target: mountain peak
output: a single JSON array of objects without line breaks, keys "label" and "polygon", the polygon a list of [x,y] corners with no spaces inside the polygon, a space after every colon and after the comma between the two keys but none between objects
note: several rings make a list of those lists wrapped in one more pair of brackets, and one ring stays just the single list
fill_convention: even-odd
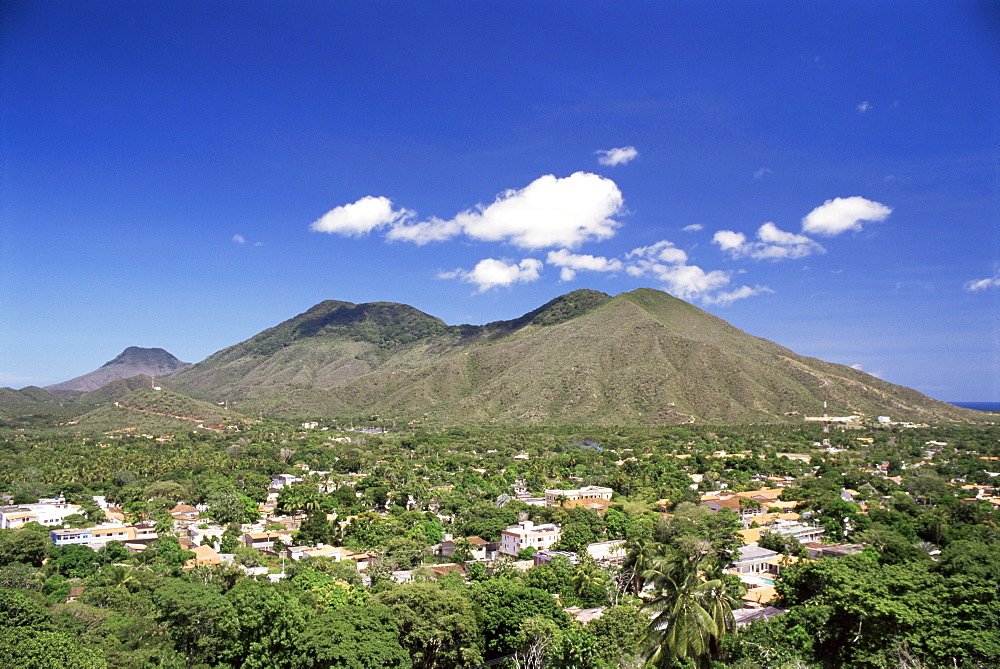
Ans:
[{"label": "mountain peak", "polygon": [[146,348],[134,346],[129,346],[120,354],[113,359],[104,364],[101,368],[105,368],[120,365],[136,364],[167,367],[171,371],[178,369],[189,364],[181,361],[163,348]]},{"label": "mountain peak", "polygon": [[375,302],[358,304],[333,300],[327,300],[288,320],[255,336],[242,344],[245,350],[256,355],[269,355],[296,342],[320,336],[337,336],[354,341],[373,343],[380,348],[389,348],[409,343],[442,333],[448,326],[440,319],[429,315],[411,306],[393,302]]},{"label": "mountain peak", "polygon": [[54,391],[63,390],[89,392],[97,389],[113,381],[138,375],[159,376],[187,367],[190,363],[183,362],[162,348],[147,348],[131,346],[96,370],[62,383],[47,386],[45,390]]}]

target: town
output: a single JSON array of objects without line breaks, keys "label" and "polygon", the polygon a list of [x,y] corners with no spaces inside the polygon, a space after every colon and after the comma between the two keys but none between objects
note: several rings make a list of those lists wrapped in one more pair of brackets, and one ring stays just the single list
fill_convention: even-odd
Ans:
[{"label": "town", "polygon": [[[768,656],[813,661],[840,652],[843,665],[887,661],[905,651],[976,667],[997,649],[973,634],[938,652],[921,646],[921,627],[888,620],[857,632],[859,611],[831,584],[903,577],[906,602],[934,575],[945,590],[970,574],[996,573],[1000,512],[1000,441],[993,427],[900,425],[882,421],[836,426],[831,434],[816,424],[615,430],[471,429],[400,431],[309,422],[293,425],[270,422],[214,433],[162,435],[115,434],[92,438],[11,436],[4,442],[0,467],[6,489],[0,511],[0,570],[8,611],[32,608],[44,631],[69,643],[91,624],[104,630],[101,644],[83,643],[78,651],[99,666],[142,666],[154,657],[188,666],[254,666],[251,655],[269,658],[262,666],[476,666],[488,661],[519,666],[642,666],[645,661],[714,661],[732,667],[760,664],[761,640],[769,639]],[[713,583],[724,606],[723,626],[701,632],[705,644],[670,645],[654,634],[682,574],[694,589]],[[324,647],[315,626],[375,604],[384,605],[390,643],[355,651],[395,655],[342,664],[320,659],[345,649]],[[237,633],[219,618],[212,645],[194,641],[187,626],[210,600],[240,622],[239,606],[254,608],[257,598],[299,612],[279,630],[269,618]],[[112,616],[144,611],[150,636],[119,638],[106,629]],[[807,643],[783,633],[793,626],[806,631],[817,604],[828,616]],[[949,597],[986,597],[989,579],[976,589],[963,586]],[[420,630],[408,626],[409,615],[425,619]],[[428,647],[430,629],[446,640]],[[917,607],[908,615],[941,617]],[[890,621],[896,646],[885,642]]]}]

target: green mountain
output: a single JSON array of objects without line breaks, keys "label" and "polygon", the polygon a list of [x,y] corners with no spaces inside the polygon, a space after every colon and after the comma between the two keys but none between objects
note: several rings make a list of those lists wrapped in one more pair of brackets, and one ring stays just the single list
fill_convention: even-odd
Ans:
[{"label": "green mountain", "polygon": [[165,386],[190,396],[278,416],[378,416],[450,425],[496,423],[652,424],[783,421],[821,414],[824,396],[828,399],[832,415],[862,414],[912,420],[974,420],[975,414],[847,367],[801,356],[768,340],[753,337],[690,304],[659,291],[642,289],[613,297],[586,289],[566,294],[517,319],[486,324],[451,326],[410,306],[384,302],[364,304],[330,301],[157,381]]}]

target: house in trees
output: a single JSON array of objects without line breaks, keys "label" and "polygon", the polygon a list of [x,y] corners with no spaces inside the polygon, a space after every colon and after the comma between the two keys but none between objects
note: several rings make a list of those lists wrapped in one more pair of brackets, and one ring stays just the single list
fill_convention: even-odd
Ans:
[{"label": "house in trees", "polygon": [[501,554],[515,556],[522,550],[530,547],[539,550],[547,550],[561,539],[561,530],[556,524],[535,525],[532,521],[524,521],[516,525],[508,527],[501,532],[501,538],[499,550]]},{"label": "house in trees", "polygon": [[[463,547],[468,551],[468,559],[477,560],[484,560],[487,556],[489,542],[477,536],[456,539],[449,534],[445,534],[440,546],[438,553],[440,557],[452,557],[457,551],[460,552]],[[468,541],[467,547],[463,542]]]},{"label": "house in trees", "polygon": [[61,527],[64,523],[66,517],[71,515],[80,513],[81,506],[77,504],[71,504],[60,501],[43,503],[34,503],[15,506],[0,507],[0,529],[17,529],[29,522],[36,522],[44,526]]},{"label": "house in trees", "polygon": [[546,505],[552,507],[579,500],[597,500],[597,499],[610,501],[614,492],[612,488],[597,486],[586,486],[578,489],[559,489],[545,490],[545,497]]},{"label": "house in trees", "polygon": [[49,534],[54,545],[59,546],[75,544],[98,547],[112,541],[128,542],[136,540],[136,532],[134,526],[103,524],[88,528],[75,528],[51,530]]},{"label": "house in trees", "polygon": [[216,566],[222,564],[222,558],[215,549],[208,545],[199,545],[190,550],[196,555],[187,561],[182,570],[187,571],[200,566]]},{"label": "house in trees", "polygon": [[282,531],[255,531],[244,533],[242,540],[245,545],[259,551],[270,551],[274,549],[275,542],[281,541],[284,544],[291,544],[291,533]]}]

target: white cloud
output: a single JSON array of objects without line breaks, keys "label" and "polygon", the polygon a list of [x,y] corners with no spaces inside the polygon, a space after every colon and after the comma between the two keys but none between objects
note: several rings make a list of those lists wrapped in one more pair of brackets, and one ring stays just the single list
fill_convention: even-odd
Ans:
[{"label": "white cloud", "polygon": [[860,113],[864,113],[870,110],[872,106],[869,101],[863,101],[858,104],[856,108]]},{"label": "white cloud", "polygon": [[598,161],[601,165],[610,166],[614,166],[626,164],[638,156],[638,151],[632,146],[614,148],[607,150],[600,150],[595,153],[598,155]]},{"label": "white cloud", "polygon": [[713,236],[713,243],[717,244],[724,252],[729,252],[735,256],[742,255],[741,251],[747,244],[747,239],[745,234],[727,230],[719,230]]},{"label": "white cloud", "polygon": [[815,241],[803,235],[799,235],[779,229],[773,222],[766,222],[757,231],[757,241],[749,242],[743,233],[725,230],[721,230],[715,233],[712,240],[724,251],[734,258],[749,257],[756,260],[768,260],[791,259],[805,257],[814,253],[821,253],[826,250]]},{"label": "white cloud", "polygon": [[509,190],[499,196],[492,204],[461,212],[451,220],[434,219],[411,225],[398,222],[387,234],[387,239],[422,242],[447,240],[461,233],[479,241],[505,241],[522,248],[533,249],[552,247],[574,248],[584,242],[611,238],[620,224],[611,218],[623,208],[623,196],[614,181],[592,173],[578,172],[564,178],[545,174],[521,190]]},{"label": "white cloud", "polygon": [[767,175],[772,173],[772,169],[765,167],[761,167],[754,172],[754,179],[758,180],[763,179]]},{"label": "white cloud", "polygon": [[230,240],[238,244],[243,244],[247,241],[246,240],[242,235],[238,234],[234,234]]},{"label": "white cloud", "polygon": [[422,245],[430,242],[445,241],[461,233],[461,225],[455,220],[448,221],[433,218],[428,221],[419,222],[414,224],[393,226],[386,234],[387,239],[395,241],[407,241]]},{"label": "white cloud", "polygon": [[992,277],[969,281],[964,284],[964,289],[971,292],[975,292],[991,288],[1000,288],[1000,272]]},{"label": "white cloud", "polygon": [[687,254],[682,250],[677,248],[669,241],[663,240],[652,245],[634,249],[625,256],[629,259],[636,258],[648,261],[660,261],[673,264],[684,263],[688,258]]},{"label": "white cloud", "polygon": [[891,213],[892,209],[886,205],[857,196],[828,200],[822,205],[814,209],[802,219],[802,226],[803,232],[829,236],[837,235],[849,230],[860,231],[862,227],[861,222],[880,222],[886,219]]},{"label": "white cloud", "polygon": [[574,279],[577,271],[582,270],[601,272],[614,272],[621,271],[623,265],[620,260],[597,256],[571,253],[564,249],[554,251],[549,251],[546,262],[561,268],[560,277],[561,281],[570,281]]},{"label": "white cloud", "polygon": [[700,224],[690,224],[681,229],[685,232],[694,232],[701,231],[704,226]]},{"label": "white cloud", "polygon": [[668,292],[683,299],[690,299],[704,297],[709,293],[728,284],[730,280],[728,275],[720,270],[706,272],[701,268],[695,265],[682,264],[673,266],[657,266],[654,276],[666,285]]},{"label": "white cloud", "polygon": [[760,241],[755,244],[750,256],[756,259],[773,259],[800,258],[816,253],[821,253],[826,250],[819,244],[806,236],[780,230],[773,222],[767,222],[758,229],[757,236]]},{"label": "white cloud", "polygon": [[363,236],[373,230],[388,225],[397,224],[412,217],[414,213],[405,209],[393,210],[391,201],[385,197],[366,196],[353,203],[340,206],[333,209],[311,225],[313,231],[333,233],[351,237]]},{"label": "white cloud", "polygon": [[736,301],[744,299],[757,295],[774,292],[772,289],[759,285],[752,288],[745,285],[731,291],[722,292],[704,298],[703,301],[708,304],[713,304],[723,306],[728,306]]},{"label": "white cloud", "polygon": [[507,262],[500,260],[489,258],[481,261],[470,271],[460,269],[448,272],[440,272],[437,277],[446,279],[457,278],[468,283],[473,283],[478,287],[476,292],[481,293],[498,286],[507,286],[517,283],[526,283],[538,280],[543,264],[538,259],[527,258],[518,263]]},{"label": "white cloud", "polygon": [[636,277],[651,277],[662,283],[670,293],[683,299],[702,298],[711,292],[728,284],[730,280],[726,272],[719,270],[708,272],[697,266],[686,264],[688,257],[684,251],[675,247],[671,242],[665,240],[649,246],[637,248],[625,255],[630,261],[626,267],[626,273]]}]

